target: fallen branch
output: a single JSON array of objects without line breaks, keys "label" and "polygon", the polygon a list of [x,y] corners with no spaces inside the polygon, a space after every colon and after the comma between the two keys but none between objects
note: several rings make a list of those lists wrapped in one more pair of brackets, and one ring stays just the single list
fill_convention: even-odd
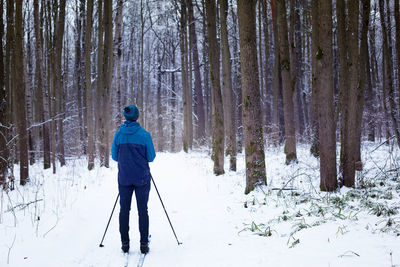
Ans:
[{"label": "fallen branch", "polygon": [[339,257],[350,257],[355,255],[356,256],[360,257],[361,256],[357,253],[349,250],[349,251],[344,252],[343,254],[338,256]]},{"label": "fallen branch", "polygon": [[42,199],[37,199],[39,200],[32,201],[28,203],[22,203],[17,205],[13,207],[8,209],[6,212],[14,211],[16,208],[20,208],[18,209],[21,210],[25,208],[31,204],[44,200]]}]

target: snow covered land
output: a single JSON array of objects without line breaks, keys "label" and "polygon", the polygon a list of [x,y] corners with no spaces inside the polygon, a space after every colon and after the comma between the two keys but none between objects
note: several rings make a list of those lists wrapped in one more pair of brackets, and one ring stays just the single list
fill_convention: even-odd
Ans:
[{"label": "snow covered land", "polygon": [[[248,195],[244,195],[245,181],[244,155],[238,157],[238,172],[226,171],[226,175],[214,176],[212,172],[212,162],[207,152],[176,153],[158,153],[151,170],[178,237],[183,244],[178,246],[154,188],[150,192],[149,208],[151,241],[150,250],[143,266],[308,266],[372,266],[387,267],[400,266],[400,179],[398,175],[400,166],[400,154],[398,150],[386,145],[364,143],[363,152],[364,170],[357,174],[357,189],[342,188],[338,193],[324,193],[319,190],[318,161],[310,155],[306,146],[298,146],[299,164],[285,166],[285,156],[281,148],[266,148],[266,161],[268,186],[258,188]],[[57,174],[53,175],[51,169],[43,171],[40,163],[31,168],[31,182],[23,187],[18,185],[14,191],[1,192],[0,235],[0,266],[123,266],[124,260],[120,247],[117,207],[101,249],[99,245],[117,195],[117,165],[113,161],[110,168],[97,168],[89,173],[86,168],[86,159],[68,159],[67,167],[59,168]],[[136,207],[133,200],[131,216],[131,252],[128,265],[137,266],[139,248]]]}]

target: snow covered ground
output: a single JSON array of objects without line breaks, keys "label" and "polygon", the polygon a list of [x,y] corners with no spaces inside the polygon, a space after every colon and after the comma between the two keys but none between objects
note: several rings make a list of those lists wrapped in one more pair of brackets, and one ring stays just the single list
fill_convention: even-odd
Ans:
[{"label": "snow covered ground", "polygon": [[[249,195],[244,195],[245,180],[244,159],[243,155],[238,156],[238,171],[215,177],[212,173],[212,162],[206,152],[178,153],[159,153],[150,168],[179,239],[183,244],[178,246],[154,188],[151,190],[149,203],[150,231],[152,235],[151,250],[143,266],[363,266],[391,267],[400,265],[400,180],[396,172],[400,162],[400,153],[396,150],[389,154],[389,147],[384,145],[375,150],[378,144],[365,144],[363,150],[364,171],[357,173],[359,190],[343,188],[337,193],[328,194],[319,192],[318,161],[309,155],[307,146],[298,147],[299,164],[285,166],[283,149],[266,149],[266,158],[268,186],[259,188]],[[85,159],[69,159],[67,166],[59,169],[55,176],[51,170],[43,171],[40,164],[31,168],[31,183],[24,187],[17,186],[15,191],[0,193],[0,266],[123,266],[124,259],[120,249],[118,226],[118,205],[104,241],[105,248],[98,247],[117,194],[117,165],[113,161],[110,169],[99,168],[87,172]],[[131,216],[131,245],[130,266],[136,266],[139,247],[136,208],[133,200]]]}]

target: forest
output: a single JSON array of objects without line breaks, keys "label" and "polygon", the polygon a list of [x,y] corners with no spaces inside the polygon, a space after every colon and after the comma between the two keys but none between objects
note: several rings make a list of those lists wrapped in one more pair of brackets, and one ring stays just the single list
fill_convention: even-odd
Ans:
[{"label": "forest", "polygon": [[[117,164],[110,159],[113,137],[125,120],[123,113],[125,105],[136,105],[139,110],[139,124],[151,134],[157,157],[150,165],[153,176],[167,196],[166,206],[172,210],[171,218],[184,244],[178,257],[170,244],[171,236],[163,222],[164,213],[151,193],[149,211],[157,218],[152,225],[154,247],[147,262],[153,266],[398,266],[400,224],[400,0],[16,0],[0,0],[0,229],[2,240],[0,263],[36,266],[113,266],[122,259],[114,253],[120,242],[113,219],[108,241],[111,245],[100,252],[93,242],[105,228],[97,222],[105,222],[116,191]],[[43,255],[52,246],[50,260]],[[71,237],[79,237],[79,249]],[[199,256],[197,265],[193,261],[193,255]],[[196,255],[204,250],[206,257]]]},{"label": "forest", "polygon": [[[140,123],[152,133],[157,151],[189,151],[199,149],[211,150],[214,174],[223,174],[225,156],[229,162],[229,170],[236,170],[236,155],[244,150],[246,163],[246,193],[250,192],[256,184],[267,184],[264,150],[272,146],[285,145],[286,164],[297,164],[296,146],[300,143],[309,144],[311,153],[320,160],[321,191],[334,191],[340,186],[354,187],[355,172],[362,169],[363,163],[360,155],[361,143],[365,140],[374,142],[394,139],[400,145],[399,119],[400,71],[400,28],[399,1],[382,0],[378,1],[315,1],[305,0],[215,1],[85,0],[46,0],[8,1],[0,0],[1,101],[0,180],[4,188],[12,188],[15,180],[14,163],[20,164],[19,182],[23,186],[29,179],[29,166],[39,161],[47,168],[57,171],[57,162],[63,167],[67,157],[87,157],[89,171],[97,164],[108,167],[112,136],[122,122],[121,109],[130,102],[138,106],[141,114]],[[336,160],[336,149],[341,156]]]}]

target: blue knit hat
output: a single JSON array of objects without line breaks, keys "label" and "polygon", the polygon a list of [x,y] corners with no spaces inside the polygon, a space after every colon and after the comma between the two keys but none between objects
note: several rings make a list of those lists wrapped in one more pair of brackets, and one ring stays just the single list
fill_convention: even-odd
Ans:
[{"label": "blue knit hat", "polygon": [[123,114],[126,120],[132,121],[136,121],[139,117],[139,112],[138,108],[134,105],[129,105],[124,108]]}]

